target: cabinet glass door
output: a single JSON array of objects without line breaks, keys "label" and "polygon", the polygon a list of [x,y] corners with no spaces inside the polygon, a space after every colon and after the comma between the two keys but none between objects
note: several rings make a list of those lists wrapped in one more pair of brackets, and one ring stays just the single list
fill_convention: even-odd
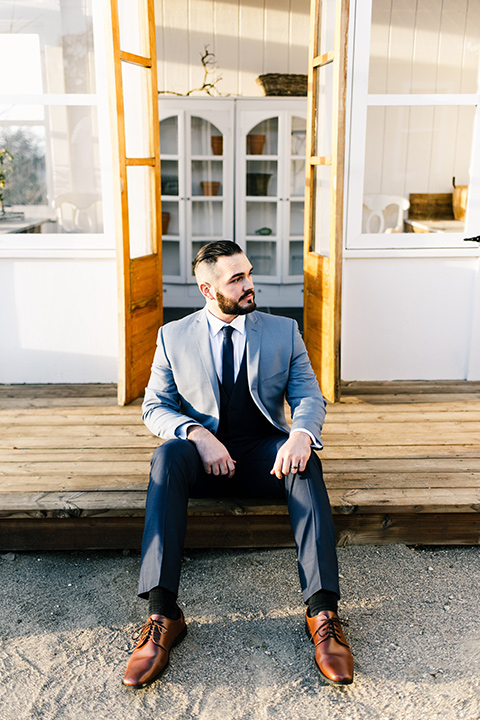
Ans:
[{"label": "cabinet glass door", "polygon": [[279,228],[279,117],[271,117],[253,126],[246,136],[245,143],[246,162],[245,166],[246,220],[246,253],[254,268],[255,275],[276,280],[279,276],[279,257],[277,244]]},{"label": "cabinet glass door", "polygon": [[289,129],[290,133],[289,141],[289,173],[287,193],[288,201],[286,211],[287,215],[286,224],[288,239],[286,247],[285,279],[295,282],[303,282],[303,249],[304,219],[305,168],[306,134],[306,121],[305,117],[294,116],[290,117]]},{"label": "cabinet glass door", "polygon": [[162,210],[162,219],[163,273],[165,278],[178,280],[182,278],[181,246],[180,241],[181,220],[180,193],[182,183],[180,158],[179,115],[173,115],[160,121],[161,178]]},{"label": "cabinet glass door", "polygon": [[193,259],[200,248],[209,241],[225,238],[225,216],[224,197],[225,187],[224,136],[217,126],[203,117],[192,115],[190,119],[190,146],[191,150],[188,181],[190,190],[188,200],[190,204],[188,223],[189,230],[188,235],[192,238],[191,255]]},{"label": "cabinet glass door", "polygon": [[[215,99],[205,100],[194,98],[161,98],[159,102],[161,114],[160,128],[164,270],[164,279],[169,285],[167,302],[186,303],[192,288],[182,294],[181,288],[171,288],[175,284],[194,284],[195,280],[191,269],[192,261],[200,247],[213,240],[233,238],[233,148],[234,104],[232,100]],[[199,300],[193,291],[191,297]]]},{"label": "cabinet glass door", "polygon": [[301,103],[287,109],[287,103],[281,101],[268,112],[260,113],[251,100],[239,118],[239,130],[238,141],[239,159],[237,177],[238,186],[237,201],[237,241],[243,246],[253,266],[256,279],[261,282],[271,284],[303,284],[303,247],[306,137],[306,110]]}]

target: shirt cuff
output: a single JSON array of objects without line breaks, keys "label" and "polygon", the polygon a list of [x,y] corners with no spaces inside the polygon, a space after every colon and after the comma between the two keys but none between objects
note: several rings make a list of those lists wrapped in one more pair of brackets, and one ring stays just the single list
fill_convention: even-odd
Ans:
[{"label": "shirt cuff", "polygon": [[312,442],[312,448],[320,450],[323,449],[323,445],[320,440],[319,442],[317,439],[310,431],[304,428],[296,428],[292,430],[291,429],[291,434],[295,433],[296,432],[301,432],[299,431],[306,433],[310,438]]},{"label": "shirt cuff", "polygon": [[175,430],[175,436],[179,439],[186,440],[188,439],[187,432],[190,427],[199,425],[197,426],[203,427],[199,423],[191,422],[186,422],[178,426]]}]

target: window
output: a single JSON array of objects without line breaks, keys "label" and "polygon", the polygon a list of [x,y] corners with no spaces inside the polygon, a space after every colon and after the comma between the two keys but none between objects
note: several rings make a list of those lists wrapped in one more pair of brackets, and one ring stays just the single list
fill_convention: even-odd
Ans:
[{"label": "window", "polygon": [[479,124],[478,101],[478,72],[480,41],[480,5],[472,0],[460,4],[454,0],[432,0],[405,5],[401,0],[371,0],[371,19],[367,8],[357,9],[358,19],[354,63],[347,249],[426,248],[477,247],[476,243],[466,243],[464,238],[479,234],[475,197],[480,193],[471,171],[478,148],[474,146],[475,128]]},{"label": "window", "polygon": [[[8,151],[9,166],[4,175],[0,216],[0,240],[7,235],[15,235],[19,243],[25,234],[48,235],[102,235],[104,231],[104,209],[98,111],[98,86],[94,48],[95,25],[99,24],[90,0],[80,0],[74,3],[55,0],[45,3],[32,3],[25,0],[17,0],[0,3],[0,65],[10,71],[3,74],[0,101],[0,150]],[[74,245],[83,247],[79,237]]]}]

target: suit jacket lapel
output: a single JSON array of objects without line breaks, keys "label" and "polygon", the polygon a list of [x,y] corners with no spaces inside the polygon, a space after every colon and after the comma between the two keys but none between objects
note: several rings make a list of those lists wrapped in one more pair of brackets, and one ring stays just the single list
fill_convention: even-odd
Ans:
[{"label": "suit jacket lapel", "polygon": [[211,386],[218,408],[220,405],[220,394],[218,380],[215,369],[212,355],[208,323],[206,313],[206,308],[198,317],[195,327],[195,332],[198,349],[198,353]]},{"label": "suit jacket lapel", "polygon": [[246,316],[245,331],[246,329],[246,343],[247,359],[248,379],[251,390],[258,399],[258,380],[260,353],[261,337],[261,327],[255,312]]}]

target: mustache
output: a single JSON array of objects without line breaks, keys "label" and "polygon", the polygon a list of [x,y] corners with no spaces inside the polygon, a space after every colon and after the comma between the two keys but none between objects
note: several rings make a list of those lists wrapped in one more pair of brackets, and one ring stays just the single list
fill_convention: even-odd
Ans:
[{"label": "mustache", "polygon": [[254,291],[252,290],[247,292],[241,296],[240,300],[246,299],[248,297],[254,297],[255,295]]}]

